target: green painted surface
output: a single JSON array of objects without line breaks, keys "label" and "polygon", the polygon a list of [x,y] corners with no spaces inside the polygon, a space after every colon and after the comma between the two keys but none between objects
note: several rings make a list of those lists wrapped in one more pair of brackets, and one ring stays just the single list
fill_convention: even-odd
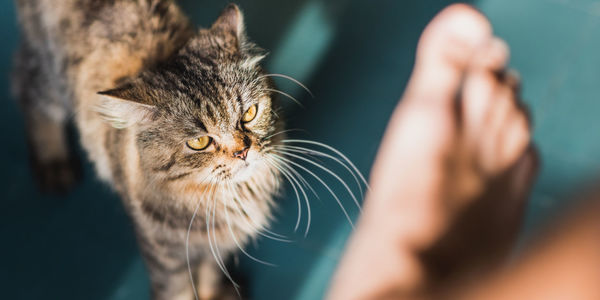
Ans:
[{"label": "green painted surface", "polygon": [[[282,90],[287,91],[303,102],[305,108],[286,104],[290,128],[304,129],[295,136],[325,142],[344,151],[367,175],[391,110],[395,106],[410,73],[417,39],[428,20],[440,9],[452,1],[360,1],[356,0],[310,1],[265,1],[239,2],[246,14],[247,28],[254,41],[271,52],[266,62],[271,72],[290,75],[299,79],[313,91],[315,98],[284,81],[278,82]],[[17,44],[18,36],[13,3],[5,0],[0,5],[0,38],[3,42],[0,52],[0,133],[2,137],[0,183],[3,197],[0,202],[0,284],[4,299],[148,299],[148,282],[129,223],[115,195],[97,181],[87,164],[84,182],[68,197],[46,197],[35,190],[28,167],[22,119],[9,93],[9,75],[13,51]],[[543,220],[560,211],[562,195],[571,191],[576,182],[589,177],[599,166],[600,141],[596,138],[600,112],[600,1],[582,0],[483,0],[474,3],[490,17],[498,35],[506,39],[512,48],[512,66],[520,70],[524,81],[524,93],[535,121],[535,140],[541,149],[543,168],[532,198],[526,228],[533,229]],[[332,197],[322,188],[316,188],[321,197],[312,201],[313,222],[308,237],[293,232],[297,211],[295,199],[291,191],[280,199],[281,208],[272,230],[290,235],[296,241],[288,244],[261,239],[250,247],[251,254],[279,265],[273,269],[239,256],[239,265],[230,267],[245,278],[246,287],[254,299],[319,299],[327,285],[351,228]],[[226,1],[180,1],[198,25],[208,25]],[[357,214],[351,199],[332,177],[326,180],[338,194],[354,218]],[[342,174],[344,169],[333,169]]]}]

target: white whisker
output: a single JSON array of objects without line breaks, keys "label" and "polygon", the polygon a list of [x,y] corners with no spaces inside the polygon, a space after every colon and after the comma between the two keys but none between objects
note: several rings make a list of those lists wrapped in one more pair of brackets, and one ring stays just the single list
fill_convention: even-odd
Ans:
[{"label": "white whisker", "polygon": [[[266,262],[255,257],[247,253],[240,244],[237,239],[235,234],[232,229],[229,216],[228,211],[226,208],[225,211],[226,221],[232,238],[237,246],[241,252],[251,259],[259,263],[270,266],[274,267],[277,265],[270,263]],[[232,193],[233,194],[232,188],[231,184],[228,184],[228,188],[231,194]],[[230,201],[232,200],[230,199],[226,199]]]},{"label": "white whisker", "polygon": [[[199,297],[197,293],[194,280],[190,262],[189,251],[189,246],[190,234],[193,223],[194,220],[200,207],[201,201],[198,201],[198,202],[189,223],[188,229],[186,234],[185,247],[186,255],[186,259],[189,275],[189,276],[194,294],[196,300],[199,300]],[[200,183],[202,183],[211,175],[209,174],[200,181]],[[209,182],[209,187],[211,186],[212,180],[210,184]]]},{"label": "white whisker", "polygon": [[257,224],[255,220],[249,215],[244,215],[243,211],[247,211],[247,209],[240,200],[238,205],[238,201],[234,198],[232,203],[235,207],[236,211],[240,217],[242,219],[258,234],[264,237],[274,240],[288,243],[292,241],[284,236],[271,231],[259,224]]},{"label": "white whisker", "polygon": [[291,172],[302,182],[302,184],[310,190],[316,198],[320,200],[320,198],[316,192],[304,177],[297,171],[293,168],[290,167],[289,170]]},{"label": "white whisker", "polygon": [[297,99],[290,95],[286,93],[279,90],[274,89],[270,89],[266,88],[268,89],[264,89],[262,90],[278,93],[292,100],[296,103],[301,107],[304,108],[304,107]]},{"label": "white whisker", "polygon": [[283,149],[297,153],[302,153],[302,154],[322,156],[330,159],[336,162],[344,167],[351,175],[354,179],[360,191],[360,195],[364,195],[361,183],[355,173],[346,163],[335,157],[326,153],[319,151],[303,147],[287,145],[276,145],[275,147]]},{"label": "white whisker", "polygon": [[340,200],[337,196],[332,190],[321,178],[311,171],[301,165],[298,164],[277,154],[271,154],[278,158],[296,166],[309,174],[319,181],[328,191],[335,199],[350,224],[353,228],[355,227],[348,213],[344,207]]},{"label": "white whisker", "polygon": [[[214,245],[216,253],[217,258],[220,263],[222,267],[222,270],[225,275],[233,285],[239,296],[240,294],[239,289],[238,291],[239,286],[233,279],[226,267],[218,246],[217,238],[215,230],[215,213],[217,209],[217,204],[216,197],[214,197],[213,200],[213,204],[214,206],[212,210],[212,226],[213,228],[212,233],[214,240]],[[210,235],[209,238],[210,240]]]},{"label": "white whisker", "polygon": [[[212,201],[209,201],[212,199],[208,199],[207,203],[206,212],[206,223],[207,235],[209,243],[209,246],[214,259],[218,266],[226,277],[231,281],[232,281],[231,277],[224,266],[221,263],[221,261],[217,255],[217,253],[215,249],[215,245],[213,245],[213,242],[211,232],[211,215],[212,209],[211,205]],[[213,200],[215,196],[214,193],[216,190],[210,192],[213,192],[212,198],[213,196]]]},{"label": "white whisker", "polygon": [[262,140],[266,140],[274,136],[285,133],[295,131],[303,131],[300,129],[286,129],[288,130],[283,130],[272,134],[263,138],[262,139]]},{"label": "white whisker", "polygon": [[266,74],[258,77],[259,79],[265,77],[279,77],[287,79],[297,84],[310,94],[312,98],[314,98],[314,94],[303,84],[299,81],[292,77],[287,75],[275,73],[271,73],[273,74]]},{"label": "white whisker", "polygon": [[301,156],[290,153],[280,150],[272,150],[274,151],[292,157],[305,161],[325,171],[332,176],[341,183],[352,198],[358,209],[362,212],[362,210],[361,206],[356,197],[352,191],[346,183],[336,174],[332,171],[318,163],[314,162],[311,160]]},{"label": "white whisker", "polygon": [[310,203],[306,194],[306,193],[301,185],[292,174],[291,174],[285,171],[288,170],[294,170],[290,166],[284,163],[281,163],[281,170],[280,170],[284,176],[291,178],[296,184],[300,190],[303,195],[307,208],[307,225],[306,227],[304,236],[306,237],[308,234],[310,227],[311,222],[312,220]]},{"label": "white whisker", "polygon": [[293,189],[296,196],[298,207],[297,219],[296,223],[294,227],[294,231],[297,231],[301,221],[302,210],[300,197],[297,189],[294,183],[287,174],[288,173],[275,163],[274,163],[270,160],[266,158],[267,163],[268,163],[273,167],[279,170],[281,173],[286,179],[289,182]]},{"label": "white whisker", "polygon": [[358,169],[352,162],[350,159],[349,159],[342,153],[338,150],[326,144],[314,141],[309,140],[293,139],[287,139],[289,140],[284,140],[281,142],[286,143],[298,143],[311,144],[319,146],[327,149],[331,151],[340,156],[343,160],[349,164],[352,169],[353,169],[363,182],[368,190],[370,190],[370,187],[367,181],[362,174]]}]

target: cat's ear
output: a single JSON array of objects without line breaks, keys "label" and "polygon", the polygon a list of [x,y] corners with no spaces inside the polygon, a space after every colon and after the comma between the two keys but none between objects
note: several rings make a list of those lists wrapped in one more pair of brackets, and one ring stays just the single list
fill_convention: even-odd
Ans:
[{"label": "cat's ear", "polygon": [[232,33],[237,38],[239,43],[242,44],[246,39],[244,22],[242,13],[237,5],[233,4],[228,4],[217,19],[213,24],[211,28],[214,29],[219,29],[228,32]]},{"label": "cat's ear", "polygon": [[111,124],[114,128],[125,128],[135,124],[140,123],[146,120],[156,111],[156,107],[153,102],[147,90],[135,84],[129,83],[114,89],[98,92],[101,97],[100,103],[96,106],[96,110],[102,115],[103,119]]}]

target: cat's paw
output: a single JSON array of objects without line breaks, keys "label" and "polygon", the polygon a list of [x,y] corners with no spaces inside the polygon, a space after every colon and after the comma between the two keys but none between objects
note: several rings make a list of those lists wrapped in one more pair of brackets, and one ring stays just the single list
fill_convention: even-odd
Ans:
[{"label": "cat's paw", "polygon": [[212,293],[199,293],[199,299],[202,300],[239,300],[248,299],[242,293],[238,293],[232,284],[228,283],[223,283],[218,290]]},{"label": "cat's paw", "polygon": [[78,159],[72,158],[58,159],[43,161],[32,159],[32,170],[38,186],[43,193],[63,195],[67,193],[78,183],[81,178],[81,165]]},{"label": "cat's paw", "polygon": [[246,299],[246,297],[244,297],[236,291],[233,285],[231,284],[224,284],[221,288],[218,295],[215,298],[215,300],[239,300]]}]

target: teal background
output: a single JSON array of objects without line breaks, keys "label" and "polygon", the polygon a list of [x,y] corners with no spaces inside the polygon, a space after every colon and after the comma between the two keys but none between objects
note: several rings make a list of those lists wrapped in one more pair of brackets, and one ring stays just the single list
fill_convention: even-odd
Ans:
[{"label": "teal background", "polygon": [[[295,96],[304,103],[304,108],[286,105],[290,128],[304,129],[292,135],[327,143],[341,150],[354,161],[364,174],[368,173],[390,112],[397,103],[411,70],[418,36],[428,21],[442,8],[453,1],[429,0],[396,1],[308,0],[238,1],[245,13],[249,35],[258,44],[271,52],[266,64],[270,71],[290,75],[305,83],[315,95],[314,99],[294,85],[278,80],[279,88]],[[84,181],[68,197],[53,197],[42,195],[36,190],[29,170],[22,118],[9,92],[11,60],[19,35],[12,1],[4,0],[0,3],[0,108],[1,163],[0,180],[0,285],[3,299],[148,299],[148,281],[134,239],[130,224],[116,196],[96,179],[87,163]],[[561,200],[581,181],[593,175],[599,167],[600,142],[597,133],[600,105],[600,0],[481,0],[472,2],[490,17],[497,34],[508,42],[512,49],[512,66],[520,71],[524,82],[524,96],[531,109],[534,122],[534,138],[541,151],[542,172],[531,199],[524,234],[526,241],[540,224],[559,215],[566,203]],[[313,199],[313,223],[308,237],[293,232],[296,215],[296,202],[290,190],[279,200],[282,206],[272,230],[291,235],[293,244],[260,239],[248,248],[253,255],[279,265],[271,267],[259,264],[242,256],[230,268],[241,275],[245,289],[253,299],[321,299],[351,228],[332,198],[322,188],[317,190],[321,199]],[[179,1],[195,22],[201,26],[209,26],[226,1]],[[357,215],[350,198],[331,177],[327,181],[341,197],[353,216]],[[344,169],[333,168],[342,175]]]}]

